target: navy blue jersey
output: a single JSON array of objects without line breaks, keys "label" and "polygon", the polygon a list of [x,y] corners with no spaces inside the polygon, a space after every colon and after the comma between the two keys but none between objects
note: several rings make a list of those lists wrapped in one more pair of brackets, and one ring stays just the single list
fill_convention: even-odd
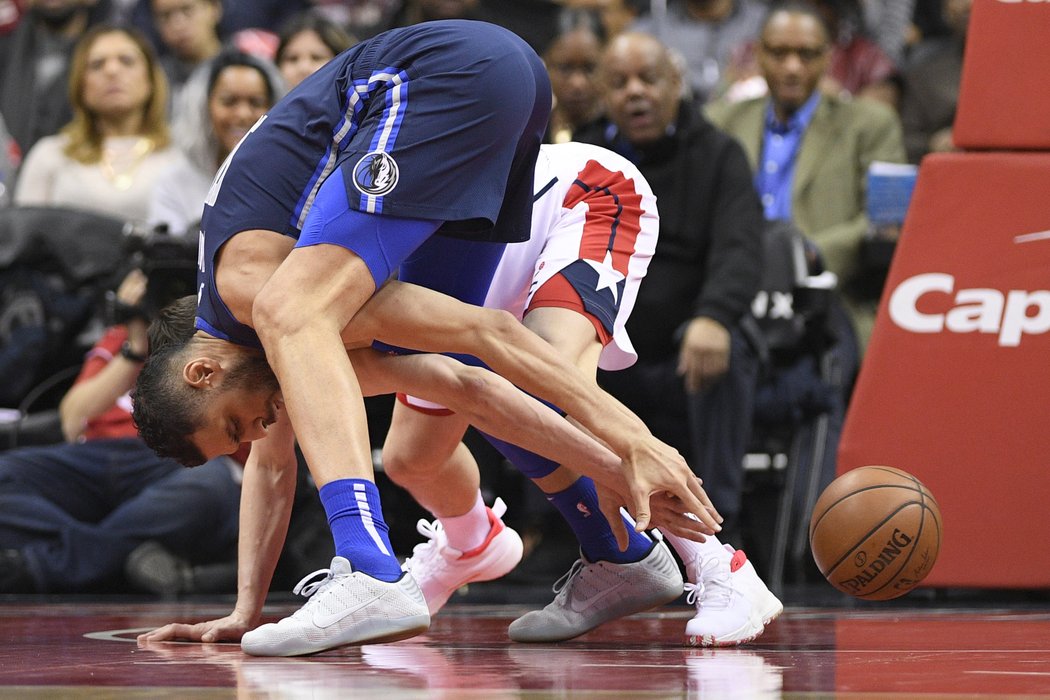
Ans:
[{"label": "navy blue jersey", "polygon": [[342,53],[294,89],[257,123],[220,168],[207,199],[202,220],[197,327],[243,345],[259,343],[252,330],[234,321],[215,291],[213,262],[220,247],[236,233],[254,229],[274,231],[296,238],[307,222],[320,187],[333,172],[340,171],[350,209],[373,214],[441,222],[438,233],[479,241],[509,242],[526,240],[529,236],[533,171],[550,108],[550,87],[542,62],[523,40],[503,28],[480,22],[454,20],[419,24],[383,33]]}]

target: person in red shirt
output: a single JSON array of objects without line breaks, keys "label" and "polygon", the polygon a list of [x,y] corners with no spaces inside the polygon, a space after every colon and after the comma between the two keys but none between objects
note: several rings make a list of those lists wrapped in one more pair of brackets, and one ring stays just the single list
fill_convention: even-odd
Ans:
[{"label": "person in red shirt", "polygon": [[[130,555],[141,547],[197,563],[235,560],[238,527],[240,466],[225,456],[190,470],[169,459],[160,458],[140,440],[132,420],[130,394],[147,350],[146,319],[136,316],[123,324],[110,327],[87,355],[79,376],[58,407],[65,443],[16,449],[0,453],[0,593],[71,592],[128,586],[123,574]],[[134,308],[144,297],[147,279],[135,270],[126,277],[117,294],[119,302]]]}]

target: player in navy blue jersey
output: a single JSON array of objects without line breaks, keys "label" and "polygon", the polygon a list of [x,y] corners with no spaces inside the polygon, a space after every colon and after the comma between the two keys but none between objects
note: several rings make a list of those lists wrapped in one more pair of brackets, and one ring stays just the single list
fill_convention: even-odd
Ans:
[{"label": "player in navy blue jersey", "polygon": [[[458,261],[469,274],[448,274],[427,282],[468,301],[482,301],[504,243],[528,237],[534,164],[550,107],[550,88],[540,60],[517,36],[486,23],[452,21],[428,23],[384,33],[349,50],[307,79],[258,122],[222,166],[208,195],[202,223],[196,336],[156,356],[160,384],[178,375],[187,391],[169,403],[158,402],[140,381],[135,416],[145,438],[157,449],[190,463],[231,449],[241,440],[255,440],[246,473],[247,548],[266,552],[261,558],[242,548],[241,586],[246,603],[228,626],[236,636],[256,623],[274,561],[267,561],[282,527],[266,518],[293,445],[293,427],[321,495],[337,545],[331,573],[305,607],[290,618],[243,635],[242,648],[262,655],[307,653],[334,646],[402,638],[424,630],[430,620],[418,589],[393,556],[374,483],[359,380],[347,349],[378,340],[415,349],[475,354],[516,384],[564,408],[624,458],[614,484],[644,527],[650,517],[649,495],[669,491],[680,497],[686,509],[708,518],[709,502],[677,453],[655,440],[640,422],[566,363],[516,332],[513,319],[460,305],[417,286],[384,282],[409,256],[401,280],[412,281],[411,271]],[[257,400],[245,403],[237,394],[206,393],[224,384],[250,386]],[[364,319],[357,313],[370,298],[374,310]],[[268,362],[278,383],[266,380]],[[246,358],[262,364],[257,373]]]}]

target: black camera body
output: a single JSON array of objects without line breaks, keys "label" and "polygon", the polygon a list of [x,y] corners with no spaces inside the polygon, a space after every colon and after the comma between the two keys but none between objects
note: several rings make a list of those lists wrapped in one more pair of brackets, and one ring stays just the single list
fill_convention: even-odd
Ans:
[{"label": "black camera body", "polygon": [[140,318],[148,322],[163,308],[181,297],[195,293],[197,266],[197,239],[191,236],[172,236],[164,225],[147,231],[132,230],[125,236],[124,247],[127,264],[121,270],[116,285],[133,269],[140,269],[147,278],[146,290],[140,303],[132,307],[117,300],[115,290],[106,294],[106,319],[109,324],[125,323],[134,318]]}]

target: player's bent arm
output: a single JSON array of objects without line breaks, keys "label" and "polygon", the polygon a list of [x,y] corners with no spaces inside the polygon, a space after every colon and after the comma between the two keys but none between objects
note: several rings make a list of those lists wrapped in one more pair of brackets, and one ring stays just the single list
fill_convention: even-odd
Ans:
[{"label": "player's bent arm", "polygon": [[382,354],[369,348],[348,352],[365,395],[401,391],[445,406],[482,431],[558,462],[574,464],[580,473],[622,486],[620,459],[598,442],[575,427],[551,409],[518,389],[504,378],[486,369],[469,366],[443,355],[425,354],[398,356]]},{"label": "player's bent arm", "polygon": [[667,490],[679,497],[688,508],[711,526],[716,525],[710,502],[678,452],[653,437],[641,420],[616,400],[588,379],[571,363],[507,312],[470,306],[442,294],[410,284],[391,282],[380,289],[343,330],[343,341],[350,346],[359,345],[367,339],[376,338],[395,345],[436,352],[459,352],[478,356],[494,370],[522,388],[559,406],[607,443],[622,460],[622,470],[631,493],[620,492],[629,499],[640,529],[648,525],[649,495]]},{"label": "player's bent arm", "polygon": [[477,356],[499,374],[523,389],[560,407],[603,438],[610,432],[608,443],[618,450],[629,447],[635,436],[649,434],[643,422],[595,384],[545,341],[527,329],[508,312],[469,305],[446,295],[415,285],[392,281],[381,288],[344,329],[343,338],[350,348],[375,338],[387,343],[429,352],[452,352]]}]

